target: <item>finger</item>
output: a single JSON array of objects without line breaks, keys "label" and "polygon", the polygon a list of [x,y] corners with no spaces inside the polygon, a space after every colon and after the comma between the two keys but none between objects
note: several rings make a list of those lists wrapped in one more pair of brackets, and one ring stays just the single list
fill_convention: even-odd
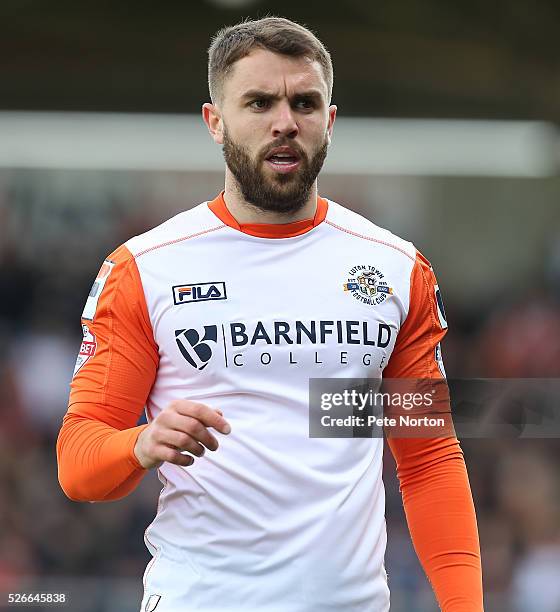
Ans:
[{"label": "finger", "polygon": [[229,434],[231,430],[229,423],[215,410],[204,404],[187,400],[178,400],[172,403],[174,409],[177,413],[194,418],[201,422],[205,427],[212,427],[224,434]]},{"label": "finger", "polygon": [[178,449],[180,451],[186,451],[200,457],[204,455],[205,448],[188,434],[180,431],[172,430],[167,430],[163,437],[162,443]]},{"label": "finger", "polygon": [[[165,436],[167,431],[173,430],[190,436],[198,442],[202,444],[211,451],[217,450],[219,445],[218,441],[214,435],[199,421],[193,418],[174,413],[170,413],[164,423],[162,436]],[[162,437],[161,441],[165,441]]]},{"label": "finger", "polygon": [[171,446],[161,445],[158,454],[161,459],[166,462],[186,467],[191,465],[194,463],[194,459],[191,455],[182,454],[178,449],[170,447]]},{"label": "finger", "polygon": [[219,445],[218,441],[214,435],[198,420],[191,417],[183,417],[183,426],[182,431],[190,435],[193,439],[207,447],[209,450],[216,451]]}]

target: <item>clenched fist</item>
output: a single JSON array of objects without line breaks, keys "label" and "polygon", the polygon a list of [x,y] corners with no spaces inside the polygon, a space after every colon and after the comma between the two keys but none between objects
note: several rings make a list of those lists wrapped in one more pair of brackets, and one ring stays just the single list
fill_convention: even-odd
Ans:
[{"label": "clenched fist", "polygon": [[216,451],[219,445],[217,440],[207,428],[213,428],[223,434],[230,434],[231,428],[220,411],[213,409],[204,404],[188,400],[176,400],[169,404],[140,434],[134,448],[134,452],[140,464],[146,469],[160,466],[164,461],[183,466],[189,466],[194,462],[194,458],[188,455],[183,455],[180,451],[186,451],[200,457],[204,454],[206,448],[212,451]]}]

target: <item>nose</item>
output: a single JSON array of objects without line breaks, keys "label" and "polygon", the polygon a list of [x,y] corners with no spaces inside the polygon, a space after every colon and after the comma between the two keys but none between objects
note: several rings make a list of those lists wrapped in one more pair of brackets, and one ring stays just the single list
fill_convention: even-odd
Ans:
[{"label": "nose", "polygon": [[283,136],[291,138],[295,138],[299,132],[299,128],[292,109],[288,101],[283,101],[276,105],[276,111],[273,118],[272,129],[272,134],[274,138],[277,138]]}]

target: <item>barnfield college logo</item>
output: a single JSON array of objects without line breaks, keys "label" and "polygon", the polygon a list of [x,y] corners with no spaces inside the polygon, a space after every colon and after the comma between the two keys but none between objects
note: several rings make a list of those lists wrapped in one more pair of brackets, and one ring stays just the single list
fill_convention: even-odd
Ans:
[{"label": "barnfield college logo", "polygon": [[204,326],[204,334],[202,338],[196,329],[185,329],[175,330],[175,339],[181,354],[190,365],[198,370],[203,370],[206,366],[212,356],[212,349],[209,343],[217,343],[217,325],[211,325],[209,326]]},{"label": "barnfield college logo", "polygon": [[389,296],[393,294],[393,290],[386,281],[383,273],[373,266],[369,265],[357,265],[350,270],[347,282],[343,284],[344,291],[348,291],[356,299],[366,304],[377,305],[385,301]]},{"label": "barnfield college logo", "polygon": [[212,300],[223,300],[227,299],[226,288],[224,282],[211,282],[209,283],[201,283],[197,284],[187,283],[180,285],[173,286],[173,295],[175,305]]}]

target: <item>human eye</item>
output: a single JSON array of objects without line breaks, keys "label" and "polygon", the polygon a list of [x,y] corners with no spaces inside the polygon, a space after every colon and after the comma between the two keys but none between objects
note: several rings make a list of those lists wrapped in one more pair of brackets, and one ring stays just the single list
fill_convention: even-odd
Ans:
[{"label": "human eye", "polygon": [[306,97],[302,97],[295,100],[294,105],[297,109],[306,111],[313,110],[316,106],[315,101],[311,98]]},{"label": "human eye", "polygon": [[264,98],[258,98],[249,102],[248,106],[255,110],[264,110],[269,107],[270,101]]}]

